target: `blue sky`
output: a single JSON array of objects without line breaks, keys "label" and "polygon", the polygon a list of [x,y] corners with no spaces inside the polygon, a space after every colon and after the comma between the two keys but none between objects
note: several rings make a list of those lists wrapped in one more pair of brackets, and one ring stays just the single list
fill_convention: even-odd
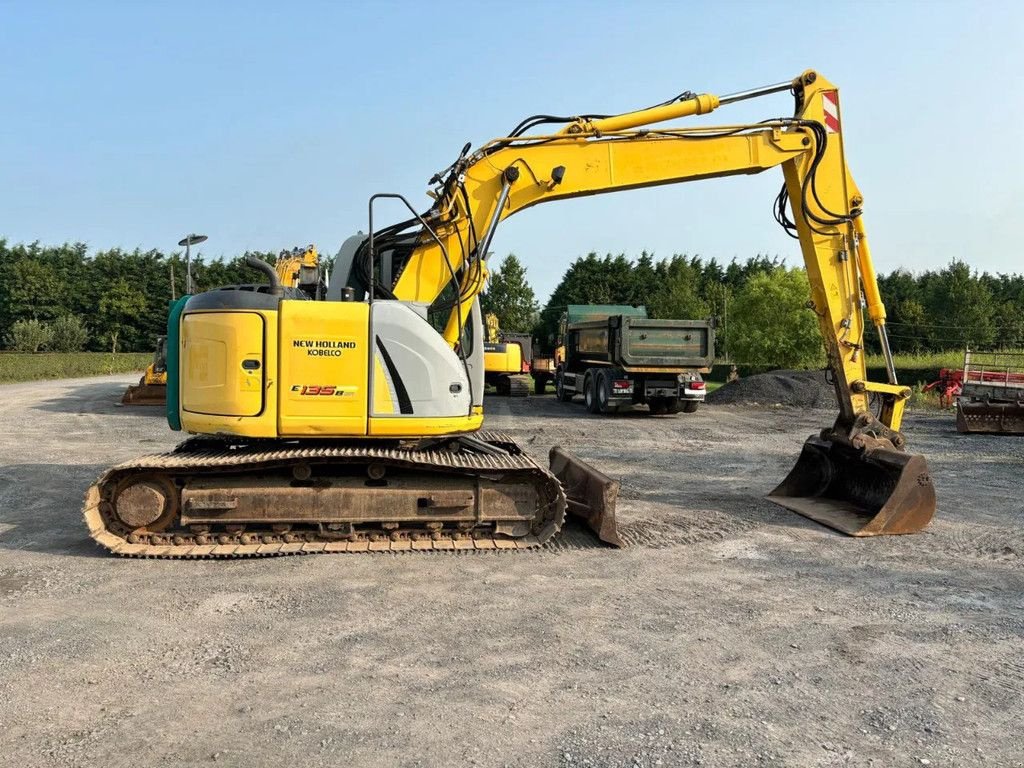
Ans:
[{"label": "blue sky", "polygon": [[[1018,231],[1024,209],[1024,162],[1019,145],[1024,119],[1024,3],[641,3],[583,2],[447,3],[15,2],[0,0],[0,236],[12,241],[83,241],[96,250],[114,246],[169,249],[189,230],[210,235],[203,253],[232,255],[247,249],[277,250],[311,242],[332,254],[347,235],[366,227],[366,199],[372,192],[397,191],[425,209],[428,178],[451,161],[466,140],[480,145],[533,113],[625,112],[687,90],[727,93],[791,78],[813,67],[841,86],[847,155],[864,197],[878,270],[934,268],[960,257],[987,271],[1023,271]],[[697,253],[725,261],[762,252],[800,263],[799,252],[770,216],[780,176],[772,173],[574,200],[530,209],[502,224],[493,252],[519,254],[541,299],[547,296],[572,258],[589,252]],[[790,114],[790,98],[782,95],[716,111],[709,122],[732,123]]]}]

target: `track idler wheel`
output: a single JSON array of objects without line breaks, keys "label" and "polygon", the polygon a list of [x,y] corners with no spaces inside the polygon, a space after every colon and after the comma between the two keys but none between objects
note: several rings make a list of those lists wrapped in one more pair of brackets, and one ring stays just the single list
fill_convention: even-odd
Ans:
[{"label": "track idler wheel", "polygon": [[137,531],[149,531],[162,530],[172,521],[176,511],[176,491],[169,483],[157,478],[141,478],[132,481],[118,489],[114,498],[113,511],[120,522],[130,529]]},{"label": "track idler wheel", "polygon": [[805,443],[797,463],[780,485],[767,496],[769,500],[822,524],[852,536],[867,536],[916,533],[926,528],[934,514],[936,503],[935,493],[924,457],[875,444],[884,442],[866,438],[861,448],[813,435]]}]

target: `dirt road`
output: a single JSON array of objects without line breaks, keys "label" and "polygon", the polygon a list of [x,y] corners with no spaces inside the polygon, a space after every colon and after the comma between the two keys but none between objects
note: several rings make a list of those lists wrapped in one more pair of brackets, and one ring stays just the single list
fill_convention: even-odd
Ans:
[{"label": "dirt road", "polygon": [[0,386],[0,763],[13,766],[125,766],[219,764],[245,766],[655,766],[907,766],[1024,765],[1019,727],[1024,717],[1024,516],[1021,499],[1024,439],[957,436],[951,415],[911,415],[906,430],[913,448],[927,454],[940,498],[938,517],[926,535],[868,540],[845,539],[762,499],[793,463],[803,438],[831,420],[832,413],[719,407],[676,417],[596,417],[548,398],[489,400],[488,426],[512,432],[541,460],[554,442],[567,446],[623,482],[620,513],[631,547],[619,551],[598,547],[578,531],[543,552],[316,556],[233,562],[126,561],[102,554],[87,538],[79,513],[82,492],[104,466],[176,443],[157,411],[114,406],[130,377]]}]

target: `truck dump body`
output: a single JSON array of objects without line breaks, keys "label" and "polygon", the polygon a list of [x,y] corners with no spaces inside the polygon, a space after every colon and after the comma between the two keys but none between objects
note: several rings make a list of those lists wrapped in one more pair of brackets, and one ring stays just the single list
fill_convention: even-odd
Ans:
[{"label": "truck dump body", "polygon": [[586,359],[636,367],[690,368],[709,369],[713,362],[713,332],[708,322],[685,320],[654,320],[642,317],[623,315],[608,318],[604,321],[591,321],[569,325],[567,337],[575,353]]},{"label": "truck dump body", "polygon": [[602,305],[590,307],[571,305],[563,318],[561,356],[556,374],[556,387],[560,400],[567,401],[577,394],[582,394],[590,412],[612,412],[626,406],[647,404],[652,414],[675,413],[682,409],[691,413],[704,398],[704,383],[699,374],[708,371],[713,363],[714,331],[712,323],[698,320],[656,320],[648,318],[644,307]]}]

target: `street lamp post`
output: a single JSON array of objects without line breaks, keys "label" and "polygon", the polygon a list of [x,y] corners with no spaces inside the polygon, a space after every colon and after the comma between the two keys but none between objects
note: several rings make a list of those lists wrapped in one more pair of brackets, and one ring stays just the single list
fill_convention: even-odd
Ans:
[{"label": "street lamp post", "polygon": [[193,233],[188,235],[178,242],[178,245],[186,247],[186,276],[185,291],[186,295],[191,295],[193,291],[190,250],[191,245],[199,244],[207,240],[207,236]]}]

